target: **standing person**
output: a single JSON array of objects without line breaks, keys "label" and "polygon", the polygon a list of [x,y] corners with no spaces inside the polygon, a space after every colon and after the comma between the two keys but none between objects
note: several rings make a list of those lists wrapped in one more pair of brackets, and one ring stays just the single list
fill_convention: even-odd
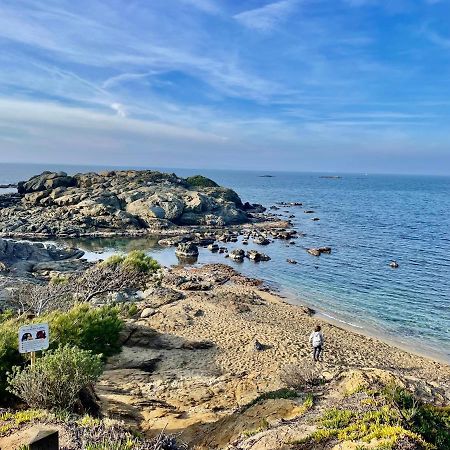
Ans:
[{"label": "standing person", "polygon": [[309,340],[313,347],[313,361],[318,362],[321,355],[322,355],[323,349],[324,338],[322,333],[321,330],[321,326],[317,325],[315,328],[314,332],[312,332],[309,338]]}]

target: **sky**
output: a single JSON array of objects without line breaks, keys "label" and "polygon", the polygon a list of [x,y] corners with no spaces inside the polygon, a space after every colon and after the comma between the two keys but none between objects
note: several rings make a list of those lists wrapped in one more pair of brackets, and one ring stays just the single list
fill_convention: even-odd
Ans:
[{"label": "sky", "polygon": [[0,0],[0,162],[23,162],[200,168],[348,172],[450,174],[450,0],[76,0]]}]

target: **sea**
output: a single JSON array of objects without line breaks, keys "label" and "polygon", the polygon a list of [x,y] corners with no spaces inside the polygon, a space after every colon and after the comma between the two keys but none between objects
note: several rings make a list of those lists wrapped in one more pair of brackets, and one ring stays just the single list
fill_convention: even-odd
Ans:
[{"label": "sea", "polygon": [[[259,249],[271,256],[271,261],[257,263],[247,260],[237,263],[201,248],[198,263],[223,262],[232,265],[246,275],[262,279],[290,302],[310,306],[318,312],[317,321],[323,319],[423,355],[450,363],[450,177],[358,174],[328,174],[316,173],[160,168],[152,169],[174,172],[180,176],[200,174],[210,177],[220,184],[234,189],[244,201],[262,204],[269,208],[279,202],[302,202],[303,206],[284,208],[272,211],[284,218],[291,216],[295,229],[305,234],[292,244],[280,241]],[[159,246],[156,238],[120,239],[82,239],[63,242],[84,249],[88,259],[103,258],[116,252],[124,252],[142,248],[164,265],[178,264],[174,249]],[[112,167],[23,164],[0,164],[0,185],[26,179],[45,170],[62,170],[68,173],[105,170]],[[305,248],[330,245],[333,252],[316,257],[308,255]],[[394,259],[400,266],[394,270],[388,263]],[[286,259],[295,259],[299,264],[289,264]],[[230,250],[241,245],[227,244]],[[306,214],[304,210],[313,210],[315,214]],[[251,242],[248,249],[259,247]],[[321,220],[310,220],[314,216]]]}]

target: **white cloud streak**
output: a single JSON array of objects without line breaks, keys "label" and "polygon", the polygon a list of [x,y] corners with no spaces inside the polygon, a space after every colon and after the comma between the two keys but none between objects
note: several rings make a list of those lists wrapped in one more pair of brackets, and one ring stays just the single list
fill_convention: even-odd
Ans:
[{"label": "white cloud streak", "polygon": [[253,29],[266,32],[271,30],[284,20],[288,18],[290,14],[294,11],[298,3],[298,0],[281,0],[279,1],[267,4],[259,8],[245,11],[235,15],[234,17],[238,22],[247,27]]}]

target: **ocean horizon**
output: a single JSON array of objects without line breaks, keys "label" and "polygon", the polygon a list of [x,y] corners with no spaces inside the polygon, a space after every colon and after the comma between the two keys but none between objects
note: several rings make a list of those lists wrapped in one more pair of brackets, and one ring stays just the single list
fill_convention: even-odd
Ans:
[{"label": "ocean horizon", "polygon": [[[293,227],[306,235],[296,240],[295,245],[275,242],[263,250],[273,258],[270,262],[254,263],[249,261],[239,264],[201,249],[198,263],[222,262],[232,265],[245,274],[262,279],[295,303],[305,304],[317,310],[322,317],[428,356],[450,361],[450,219],[448,213],[450,206],[450,177],[438,175],[406,175],[331,173],[342,178],[320,178],[330,172],[290,172],[255,170],[231,170],[155,168],[155,170],[172,171],[181,176],[200,174],[210,177],[220,184],[235,190],[243,201],[262,204],[268,208],[279,202],[303,202],[303,207],[282,208],[273,211],[285,218],[292,215]],[[178,263],[172,248],[161,248],[154,239],[83,239],[72,242],[87,252],[87,257],[92,258],[118,251],[141,248],[166,265]],[[61,170],[71,173],[109,169],[119,171],[120,167],[110,166],[1,163],[0,168],[0,185],[19,182],[45,170]],[[306,247],[332,246],[332,254],[315,257],[306,253]],[[303,212],[307,209],[313,210],[320,221],[311,221],[311,216]],[[391,260],[399,261],[399,269],[393,269],[388,265]],[[294,265],[285,262],[288,258],[297,260],[298,264]],[[230,249],[239,246],[239,242],[228,245]]]}]

